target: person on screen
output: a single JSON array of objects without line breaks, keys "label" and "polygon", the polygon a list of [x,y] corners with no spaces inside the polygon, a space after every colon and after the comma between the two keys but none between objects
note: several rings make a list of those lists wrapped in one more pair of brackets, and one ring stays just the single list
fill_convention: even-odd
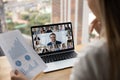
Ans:
[{"label": "person on screen", "polygon": [[36,35],[36,37],[34,39],[34,44],[35,46],[42,45],[40,46],[44,45],[40,42],[40,38]]},{"label": "person on screen", "polygon": [[41,42],[37,40],[36,42],[35,40],[35,50],[38,54],[41,53],[41,47],[44,46],[40,43]]},{"label": "person on screen", "polygon": [[47,44],[49,46],[55,45],[58,45],[62,43],[61,41],[57,41],[56,38],[56,34],[55,33],[51,33],[49,36],[51,40],[52,41]]},{"label": "person on screen", "polygon": [[43,53],[49,52],[46,46],[44,46],[42,52]]},{"label": "person on screen", "polygon": [[73,43],[71,42],[70,41],[67,45],[68,48],[73,48]]},{"label": "person on screen", "polygon": [[46,33],[51,33],[52,32],[51,27],[47,27]]},{"label": "person on screen", "polygon": [[68,48],[72,48],[73,47],[73,43],[72,45],[73,41],[71,38],[71,36],[68,36],[67,45]]},{"label": "person on screen", "polygon": [[66,46],[64,42],[62,45],[62,50],[66,49]]},{"label": "person on screen", "polygon": [[65,30],[63,26],[61,25],[59,25],[59,31],[64,31]]},{"label": "person on screen", "polygon": [[35,51],[38,53],[36,54],[40,54],[42,51],[41,47],[37,47],[36,49],[35,47]]},{"label": "person on screen", "polygon": [[40,34],[46,33],[45,32],[45,31],[43,27],[41,27],[40,30]]},{"label": "person on screen", "polygon": [[69,30],[68,29],[66,36],[72,36],[72,32]]},{"label": "person on screen", "polygon": [[34,39],[34,41],[40,40],[40,39],[37,34]]},{"label": "person on screen", "polygon": [[54,49],[53,45],[47,47],[49,47],[49,52],[55,51],[55,47]]},{"label": "person on screen", "polygon": [[35,35],[39,34],[39,30],[38,32],[37,28],[33,28],[32,30],[32,34]]},{"label": "person on screen", "polygon": [[54,32],[58,32],[59,31],[59,27],[58,26],[54,26],[53,30],[54,28]]},{"label": "person on screen", "polygon": [[65,25],[63,26],[65,26],[65,30],[71,30],[70,26],[67,24]]},{"label": "person on screen", "polygon": [[58,45],[54,45],[55,51],[59,51],[60,49],[60,44],[56,44]]}]

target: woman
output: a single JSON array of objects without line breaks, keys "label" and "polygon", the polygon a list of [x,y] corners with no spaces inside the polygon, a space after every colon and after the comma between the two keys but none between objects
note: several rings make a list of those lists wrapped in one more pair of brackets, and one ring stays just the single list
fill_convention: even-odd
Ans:
[{"label": "woman", "polygon": [[[85,49],[80,52],[84,54],[83,56],[78,56],[78,58],[77,62],[76,62],[70,79],[73,80],[120,80],[120,76],[119,78],[120,72],[120,53],[120,17],[119,18],[120,11],[120,0],[88,0],[89,7],[90,7],[92,11],[100,22],[102,27],[102,32],[101,30],[102,36],[103,36],[101,40],[97,40],[93,43],[89,44]],[[18,75],[13,75],[12,78],[17,76]],[[26,79],[22,79],[20,80],[24,80]],[[23,77],[22,75],[21,77]],[[17,78],[16,80],[18,80]]]},{"label": "woman", "polygon": [[102,34],[104,39],[102,39],[91,44],[87,46],[87,48],[82,52],[86,54],[82,57],[78,57],[78,61],[75,66],[73,72],[72,77],[71,75],[71,80],[120,80],[120,76],[119,78],[120,72],[120,61],[119,63],[120,56],[119,51],[120,53],[120,41],[119,43],[120,37],[120,17],[118,17],[120,13],[120,9],[119,11],[120,5],[120,0],[88,0],[89,4],[89,6],[94,14],[96,15],[98,21],[99,20],[101,22],[102,30]]}]

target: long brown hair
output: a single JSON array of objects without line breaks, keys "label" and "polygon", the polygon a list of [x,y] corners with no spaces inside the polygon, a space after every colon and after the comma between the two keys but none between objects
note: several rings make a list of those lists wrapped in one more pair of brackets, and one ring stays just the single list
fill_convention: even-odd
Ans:
[{"label": "long brown hair", "polygon": [[103,26],[104,26],[107,39],[109,53],[110,63],[110,80],[120,80],[120,0],[95,0],[98,1],[99,6],[101,14],[101,21]]}]

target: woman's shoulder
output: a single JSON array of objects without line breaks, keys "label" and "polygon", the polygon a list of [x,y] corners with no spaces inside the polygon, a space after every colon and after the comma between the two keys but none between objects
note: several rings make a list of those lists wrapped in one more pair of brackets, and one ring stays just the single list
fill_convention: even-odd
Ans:
[{"label": "woman's shoulder", "polygon": [[[108,49],[107,42],[105,40],[101,39],[102,40],[97,40],[88,44],[87,46],[82,49],[78,55],[78,59],[80,59],[80,57],[82,57],[86,59],[86,61],[89,61],[91,63],[95,63],[97,64],[95,65],[99,65],[99,64],[103,65],[105,64],[105,61],[109,61],[108,58],[109,58]],[[97,63],[100,63],[98,64]]]},{"label": "woman's shoulder", "polygon": [[[102,79],[104,74],[106,80],[108,78],[106,77],[108,73],[108,68],[109,64],[108,55],[107,45],[106,41],[102,40],[97,40],[89,44],[80,51],[78,55],[77,60],[74,67],[73,74],[73,75],[72,75],[74,79],[71,80],[79,80],[79,78],[82,78],[86,80],[93,80],[91,79],[96,80],[98,79],[103,80],[105,79]],[[74,75],[75,74],[79,74],[78,76]]]},{"label": "woman's shoulder", "polygon": [[81,50],[78,55],[78,57],[81,56],[81,55],[94,57],[99,56],[99,57],[103,55],[103,56],[107,55],[106,56],[108,55],[108,51],[107,42],[105,40],[101,39],[100,40],[96,40],[90,43],[82,49]]}]

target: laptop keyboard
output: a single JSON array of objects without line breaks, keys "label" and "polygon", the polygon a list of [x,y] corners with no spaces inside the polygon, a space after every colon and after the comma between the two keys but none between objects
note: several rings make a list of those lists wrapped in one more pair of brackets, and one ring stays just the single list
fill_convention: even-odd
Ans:
[{"label": "laptop keyboard", "polygon": [[64,60],[76,57],[77,55],[77,53],[73,51],[69,52],[67,52],[59,54],[50,55],[46,56],[43,56],[41,57],[45,63],[48,63],[57,61]]}]

